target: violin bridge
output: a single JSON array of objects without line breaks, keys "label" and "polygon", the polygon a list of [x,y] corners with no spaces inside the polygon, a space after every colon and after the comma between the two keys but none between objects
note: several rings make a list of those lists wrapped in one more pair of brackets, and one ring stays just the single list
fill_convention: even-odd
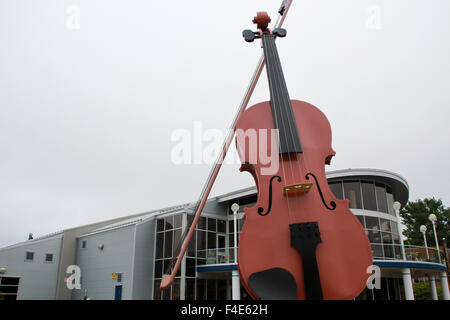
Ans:
[{"label": "violin bridge", "polygon": [[311,189],[312,185],[312,183],[305,183],[303,184],[297,184],[286,186],[283,187],[283,192],[285,196],[286,196],[292,193],[295,193],[300,195],[305,193],[309,191]]}]

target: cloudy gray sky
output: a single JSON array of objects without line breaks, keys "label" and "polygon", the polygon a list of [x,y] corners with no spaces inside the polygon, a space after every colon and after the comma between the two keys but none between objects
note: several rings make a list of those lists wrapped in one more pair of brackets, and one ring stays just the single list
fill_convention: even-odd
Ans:
[{"label": "cloudy gray sky", "polygon": [[[243,29],[254,28],[251,21],[257,11],[267,11],[273,18],[282,0],[173,1],[77,0],[68,1],[32,0],[0,0],[0,247],[27,239],[29,231],[38,236],[66,228],[196,200],[210,169],[210,164],[175,165],[171,159],[172,133],[179,128],[192,131],[197,120],[205,129],[225,130],[229,127],[262,51],[258,43],[246,44],[240,35]],[[277,42],[291,98],[307,101],[317,106],[327,115],[333,129],[333,147],[337,153],[329,170],[352,168],[375,168],[393,171],[406,178],[410,186],[410,199],[436,196],[450,206],[449,182],[450,50],[450,2],[446,0],[295,0],[284,25],[289,35]],[[248,174],[238,172],[238,164],[229,164],[224,166],[211,195],[215,195],[254,185]],[[251,104],[270,98],[264,74],[251,100]]]}]

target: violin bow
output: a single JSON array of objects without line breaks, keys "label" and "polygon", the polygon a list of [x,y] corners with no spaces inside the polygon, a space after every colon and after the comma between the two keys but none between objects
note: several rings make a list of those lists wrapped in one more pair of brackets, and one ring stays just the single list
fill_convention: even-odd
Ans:
[{"label": "violin bow", "polygon": [[[162,277],[160,287],[161,290],[167,289],[171,286],[180,267],[183,258],[188,247],[189,243],[209,195],[231,143],[232,143],[237,122],[240,117],[245,110],[254,90],[265,65],[265,61],[264,54],[262,54],[252,78],[239,107],[238,111],[233,120],[231,128],[223,145],[221,154],[218,157],[207,179],[200,196],[193,210],[195,213],[193,220],[189,228],[185,228],[183,235],[180,239],[175,252],[179,252],[171,261],[165,273]],[[277,20],[275,23],[275,28],[280,28],[283,24],[293,0],[283,0],[279,10],[278,11],[279,15]]]}]

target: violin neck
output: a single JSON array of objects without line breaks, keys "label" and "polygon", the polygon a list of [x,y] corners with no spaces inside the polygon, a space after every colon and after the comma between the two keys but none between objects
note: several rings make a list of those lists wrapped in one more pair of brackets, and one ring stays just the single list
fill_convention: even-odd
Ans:
[{"label": "violin neck", "polygon": [[269,84],[273,121],[275,129],[278,129],[279,139],[279,153],[284,154],[301,153],[303,152],[293,111],[281,65],[275,42],[275,36],[265,31],[262,36],[263,49],[266,62],[266,67]]}]

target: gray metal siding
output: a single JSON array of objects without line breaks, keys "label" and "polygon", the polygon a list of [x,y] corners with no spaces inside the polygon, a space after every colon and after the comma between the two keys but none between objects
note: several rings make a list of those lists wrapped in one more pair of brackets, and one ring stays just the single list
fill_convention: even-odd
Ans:
[{"label": "gray metal siding", "polygon": [[[56,289],[60,250],[62,241],[61,235],[55,237],[39,240],[34,240],[13,246],[4,248],[0,250],[0,267],[7,267],[7,272],[1,276],[7,277],[20,277],[17,300],[48,300],[55,299],[56,295]],[[34,257],[33,261],[26,261],[26,251],[34,252]],[[53,254],[53,262],[45,262],[46,253]]]},{"label": "gray metal siding", "polygon": [[153,298],[153,290],[152,290],[154,262],[155,220],[156,219],[151,219],[136,225],[135,250],[134,260],[133,281],[132,299],[137,300],[149,300]]},{"label": "gray metal siding", "polygon": [[[78,238],[77,245],[77,254],[76,263],[81,268],[82,284],[80,290],[74,289],[72,292],[72,299],[79,300],[84,297],[86,288],[88,297],[93,300],[110,300],[114,299],[115,289],[115,285],[122,285],[122,300],[131,299],[132,279],[132,264],[134,248],[134,243],[135,225],[129,226],[88,235]],[[112,274],[115,273],[123,273],[122,283],[118,283],[117,280],[112,280]],[[86,241],[86,248],[82,248],[82,241]],[[98,244],[103,244],[103,251],[98,248]]]}]

